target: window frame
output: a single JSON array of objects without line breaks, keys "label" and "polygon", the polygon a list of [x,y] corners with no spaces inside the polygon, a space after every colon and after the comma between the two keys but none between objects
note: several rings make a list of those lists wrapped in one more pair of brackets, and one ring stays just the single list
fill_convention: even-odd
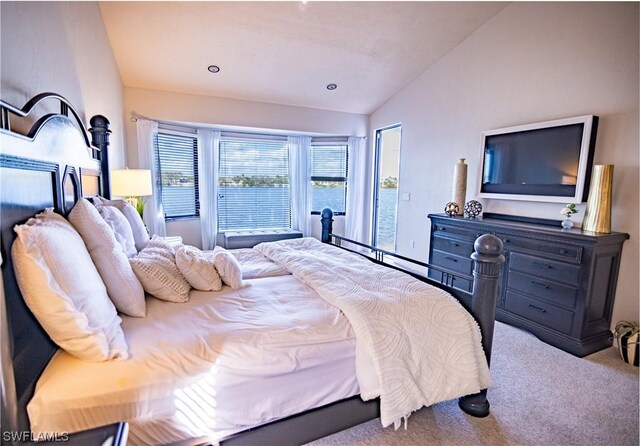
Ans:
[{"label": "window frame", "polygon": [[[312,193],[313,187],[310,183],[314,181],[338,182],[342,182],[345,184],[344,191],[344,195],[345,211],[334,211],[332,215],[339,216],[345,216],[346,212],[348,189],[348,168],[349,152],[348,143],[345,141],[325,141],[321,140],[317,141],[311,141],[311,153],[315,147],[330,146],[343,146],[345,149],[345,177],[339,177],[310,176],[310,181],[309,187]],[[321,215],[322,210],[317,211],[311,210],[311,215]],[[312,170],[312,165],[311,160],[313,160],[313,153],[309,154],[310,164],[310,170]],[[313,200],[311,197],[311,205],[313,204]]]},{"label": "window frame", "polygon": [[157,133],[155,137],[156,163],[157,182],[164,210],[165,203],[163,198],[162,173],[160,155],[160,149],[159,140],[161,134],[182,138],[188,138],[193,140],[193,154],[194,182],[194,214],[176,215],[168,216],[165,209],[163,217],[165,221],[191,220],[200,218],[200,209],[198,159],[198,142],[197,133],[193,132],[175,130],[171,128],[160,125]]}]

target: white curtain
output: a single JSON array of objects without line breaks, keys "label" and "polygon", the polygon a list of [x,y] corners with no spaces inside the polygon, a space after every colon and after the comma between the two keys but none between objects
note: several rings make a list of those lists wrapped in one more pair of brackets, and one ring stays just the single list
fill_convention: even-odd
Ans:
[{"label": "white curtain", "polygon": [[138,167],[142,169],[150,169],[152,178],[152,197],[145,197],[143,217],[144,222],[151,235],[166,236],[166,228],[161,196],[160,176],[156,169],[157,168],[155,143],[158,131],[158,122],[137,118]]},{"label": "white curtain", "polygon": [[365,137],[348,137],[348,162],[347,195],[345,222],[345,237],[360,242],[370,244],[371,240],[370,229],[371,231],[371,216],[372,218],[371,197],[371,158],[367,149]]},{"label": "white curtain", "polygon": [[202,129],[198,129],[197,133],[198,143],[198,168],[199,186],[200,218],[202,242],[202,250],[211,250],[217,245],[218,219],[217,208],[218,186],[218,167],[219,151],[221,132],[218,130]]},{"label": "white curtain", "polygon": [[289,136],[287,140],[289,151],[289,169],[291,200],[291,221],[293,229],[301,231],[304,237],[311,236],[311,221],[310,217],[311,209],[310,162],[310,155],[311,137],[303,136]]}]

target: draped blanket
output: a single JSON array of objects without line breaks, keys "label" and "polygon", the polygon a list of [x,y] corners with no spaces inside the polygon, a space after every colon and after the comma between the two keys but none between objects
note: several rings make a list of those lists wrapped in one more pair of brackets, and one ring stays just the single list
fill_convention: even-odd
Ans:
[{"label": "draped blanket", "polygon": [[449,294],[401,272],[375,264],[360,256],[310,238],[303,238],[260,244],[254,248],[289,271],[297,278],[315,290],[323,299],[343,312],[352,326],[356,335],[356,368],[369,364],[374,370],[377,380],[362,380],[358,374],[361,396],[365,400],[380,397],[382,426],[386,427],[393,423],[396,428],[415,410],[443,401],[478,392],[491,384],[490,373],[482,347],[479,327],[470,314]]}]

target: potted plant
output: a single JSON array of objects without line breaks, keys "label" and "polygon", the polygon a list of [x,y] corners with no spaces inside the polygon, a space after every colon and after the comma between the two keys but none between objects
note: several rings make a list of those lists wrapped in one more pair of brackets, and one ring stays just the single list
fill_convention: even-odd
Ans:
[{"label": "potted plant", "polygon": [[565,216],[565,219],[561,222],[561,226],[565,229],[570,229],[574,224],[571,218],[572,215],[579,212],[575,204],[571,203],[565,205],[565,207],[561,210],[561,214]]},{"label": "potted plant", "polygon": [[613,335],[617,343],[621,357],[624,361],[637,367],[639,364],[639,338],[640,326],[637,322],[621,321],[616,324]]}]

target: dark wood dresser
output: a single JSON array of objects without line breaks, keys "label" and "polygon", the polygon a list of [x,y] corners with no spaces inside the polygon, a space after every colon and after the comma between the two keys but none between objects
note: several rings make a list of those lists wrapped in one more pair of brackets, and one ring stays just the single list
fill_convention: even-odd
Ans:
[{"label": "dark wood dresser", "polygon": [[[612,335],[610,331],[611,318],[623,242],[630,237],[625,233],[598,234],[577,229],[563,230],[558,222],[543,220],[514,221],[508,216],[486,214],[483,218],[450,217],[443,214],[430,214],[431,225],[429,263],[469,275],[473,272],[471,257],[474,241],[480,234],[489,233],[496,235],[503,241],[506,260],[503,271],[496,318],[500,321],[528,330],[542,340],[563,350],[581,357],[610,346]],[[471,283],[466,280],[453,278],[453,286],[471,293]],[[442,273],[432,270],[429,276],[439,279]]]}]

